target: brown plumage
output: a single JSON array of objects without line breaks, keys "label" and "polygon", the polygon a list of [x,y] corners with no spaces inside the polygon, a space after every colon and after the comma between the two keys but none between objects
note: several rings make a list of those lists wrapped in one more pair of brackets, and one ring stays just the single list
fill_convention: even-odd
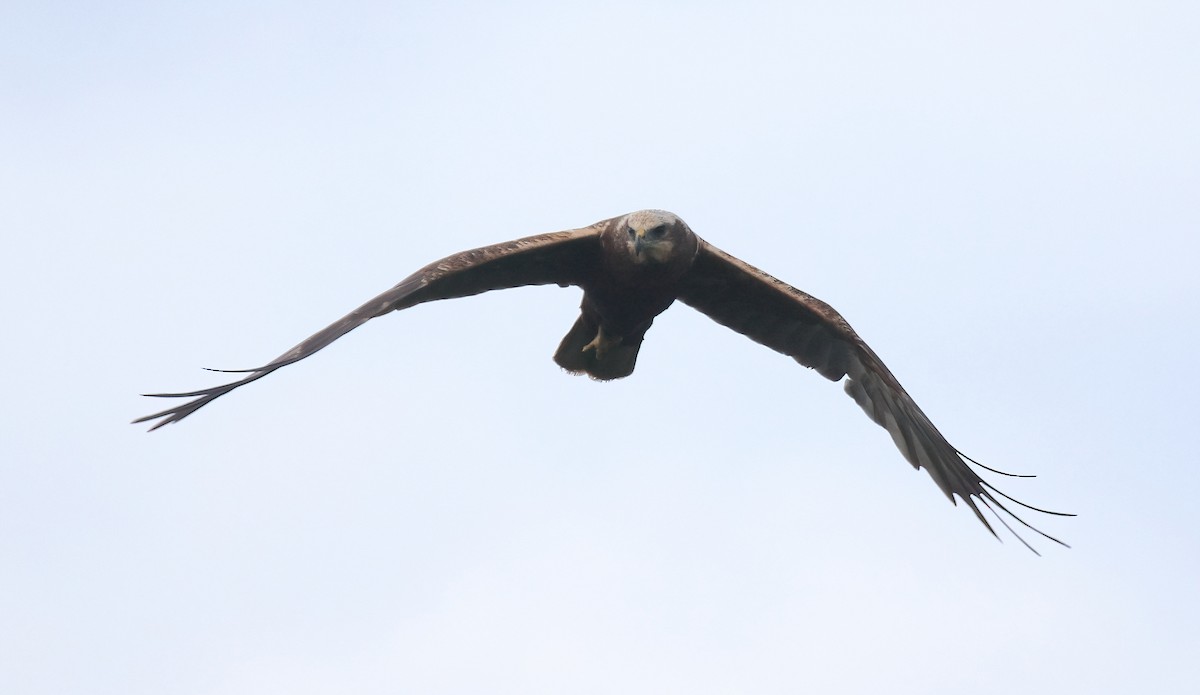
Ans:
[{"label": "brown plumage", "polygon": [[968,459],[949,444],[874,352],[831,306],[717,249],[696,236],[682,220],[669,212],[650,210],[605,220],[581,229],[534,236],[459,253],[430,264],[262,367],[236,371],[247,376],[231,383],[191,392],[147,395],[193,399],[163,411],[137,419],[135,423],[159,420],[150,430],[181,420],[222,395],[311,355],[372,318],[434,300],[464,297],[492,290],[531,285],[574,285],[584,290],[580,316],[560,344],[553,358],[562,368],[603,381],[631,375],[643,339],[653,320],[677,299],[751,339],[785,355],[835,381],[848,377],[845,389],[875,422],[887,429],[900,451],[915,468],[924,468],[953,503],[960,497],[989,530],[996,534],[977,502],[990,510],[1012,532],[1000,511],[1054,542],[1061,542],[1031,526],[1008,510],[996,495],[1040,512],[1058,514],[1019,503],[985,482],[968,464]]}]

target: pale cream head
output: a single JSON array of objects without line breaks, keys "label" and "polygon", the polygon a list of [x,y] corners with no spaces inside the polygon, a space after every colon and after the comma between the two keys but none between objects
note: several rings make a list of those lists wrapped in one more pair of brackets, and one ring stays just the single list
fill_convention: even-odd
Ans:
[{"label": "pale cream head", "polygon": [[649,262],[664,263],[671,260],[673,251],[687,227],[675,214],[661,210],[642,210],[628,215],[619,223],[620,233],[624,234],[627,247],[634,262],[639,264]]}]

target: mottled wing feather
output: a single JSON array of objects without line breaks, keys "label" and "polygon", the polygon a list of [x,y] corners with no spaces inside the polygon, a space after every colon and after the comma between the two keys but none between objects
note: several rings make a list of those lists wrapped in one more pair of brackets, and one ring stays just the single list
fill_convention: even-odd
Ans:
[{"label": "mottled wing feather", "polygon": [[599,254],[598,234],[604,223],[599,223],[588,228],[538,235],[458,253],[430,264],[297,345],[264,366],[247,370],[217,370],[248,374],[238,381],[200,390],[180,393],[146,394],[153,397],[190,398],[195,400],[132,421],[136,423],[160,420],[150,430],[181,420],[213,400],[289,364],[305,359],[371,319],[426,302],[474,295],[492,290],[544,284],[577,285],[593,273]]},{"label": "mottled wing feather", "polygon": [[[887,430],[904,456],[916,469],[924,468],[952,502],[961,497],[988,529],[994,531],[977,504],[977,500],[994,511],[998,508],[1012,515],[991,493],[996,491],[974,471],[955,448],[940,433],[869,346],[855,332],[842,316],[827,304],[702,241],[694,265],[684,280],[678,299],[725,326],[783,354],[835,381],[847,376],[845,389],[873,420]],[[1043,534],[1014,516],[1019,523]]]}]

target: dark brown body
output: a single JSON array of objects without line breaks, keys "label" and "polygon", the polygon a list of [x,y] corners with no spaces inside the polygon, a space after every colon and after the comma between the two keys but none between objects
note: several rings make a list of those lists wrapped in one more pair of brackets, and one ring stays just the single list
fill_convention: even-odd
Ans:
[{"label": "dark brown body", "polygon": [[[599,266],[578,284],[584,291],[580,316],[560,344],[554,357],[557,364],[574,373],[583,373],[597,380],[609,380],[629,376],[634,370],[640,346],[655,317],[670,307],[680,293],[680,281],[691,268],[699,246],[699,240],[681,219],[645,212],[634,214],[606,226],[598,237],[603,251],[599,256]],[[610,341],[601,349],[589,349],[589,345],[603,335]]]}]

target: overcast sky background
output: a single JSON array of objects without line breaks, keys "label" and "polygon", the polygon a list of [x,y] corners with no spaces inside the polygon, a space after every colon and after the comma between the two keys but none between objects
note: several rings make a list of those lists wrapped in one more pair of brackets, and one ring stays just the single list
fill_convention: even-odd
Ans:
[{"label": "overcast sky background", "polygon": [[[1196,352],[1200,299],[1200,12],[1194,2],[836,3],[680,3],[38,2],[0,8],[0,195],[3,394],[0,407],[0,691],[16,694],[505,693],[1182,693],[1200,685],[1200,536]],[[631,379],[602,385],[561,373],[550,356],[577,314],[579,291],[536,287],[423,306],[373,322],[325,350],[152,435],[127,421],[164,406],[137,394],[220,383],[199,367],[247,368],[263,363],[428,262],[465,248],[567,228],[649,206],[676,211],[706,240],[833,304],[855,326],[956,446],[987,465],[1039,477],[992,480],[1011,495],[1079,518],[1027,517],[1074,546],[1069,551],[1032,536],[1040,559],[1004,533],[1001,544],[904,461],[887,436],[834,384],[678,305],[658,319]]]}]

